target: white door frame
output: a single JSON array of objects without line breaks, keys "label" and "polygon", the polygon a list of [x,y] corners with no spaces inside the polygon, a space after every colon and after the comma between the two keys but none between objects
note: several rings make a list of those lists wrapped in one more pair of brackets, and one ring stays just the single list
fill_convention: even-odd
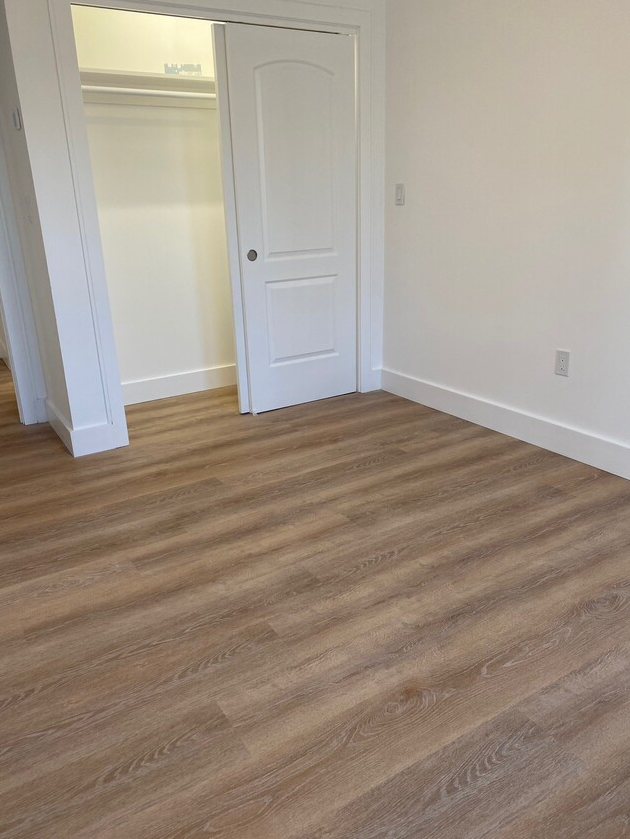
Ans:
[{"label": "white door frame", "polygon": [[0,317],[4,325],[10,364],[20,420],[25,426],[47,421],[44,381],[31,303],[21,253],[21,248],[15,220],[3,145],[0,138]]},{"label": "white door frame", "polygon": [[[126,444],[126,426],[101,245],[71,13],[71,0],[5,0],[38,206],[58,324],[66,361],[68,398],[72,408],[72,425],[68,435],[76,452],[83,454]],[[366,391],[380,388],[382,359],[384,234],[384,0],[301,0],[76,0],[77,5],[89,5],[226,22],[230,21],[345,33],[356,36],[357,52],[359,163],[359,245],[358,250],[359,390]],[[35,49],[39,54],[35,66],[27,57]]]}]

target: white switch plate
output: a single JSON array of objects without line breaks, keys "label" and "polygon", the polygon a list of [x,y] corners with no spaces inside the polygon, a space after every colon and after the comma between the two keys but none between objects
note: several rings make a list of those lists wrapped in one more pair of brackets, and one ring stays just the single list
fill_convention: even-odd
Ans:
[{"label": "white switch plate", "polygon": [[396,184],[395,195],[395,202],[396,206],[405,206],[405,188],[404,184]]}]

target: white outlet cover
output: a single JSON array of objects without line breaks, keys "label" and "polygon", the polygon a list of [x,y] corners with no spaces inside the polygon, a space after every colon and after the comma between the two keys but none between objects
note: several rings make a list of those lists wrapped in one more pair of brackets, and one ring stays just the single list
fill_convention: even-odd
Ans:
[{"label": "white outlet cover", "polygon": [[570,363],[570,351],[562,350],[558,350],[556,353],[556,359],[555,374],[564,377],[569,377]]}]

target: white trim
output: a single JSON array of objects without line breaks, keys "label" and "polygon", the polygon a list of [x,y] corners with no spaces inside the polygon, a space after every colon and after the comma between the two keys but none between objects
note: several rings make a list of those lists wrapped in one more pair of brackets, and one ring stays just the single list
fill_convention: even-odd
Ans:
[{"label": "white trim", "polygon": [[236,368],[234,364],[221,367],[212,368],[136,381],[123,383],[123,394],[125,405],[130,405],[236,385]]},{"label": "white trim", "polygon": [[370,380],[370,386],[360,392],[370,392],[382,389],[383,377],[383,368],[381,367],[371,369]]},{"label": "white trim", "polygon": [[624,478],[630,479],[630,447],[619,441],[596,435],[588,431],[568,426],[466,393],[454,390],[389,369],[384,369],[382,386],[384,390],[410,400],[532,444]]},{"label": "white trim", "polygon": [[53,429],[57,434],[68,450],[73,454],[72,437],[72,430],[70,421],[65,416],[52,402],[49,398],[45,402],[48,421]]},{"label": "white trim", "polygon": [[364,393],[380,389],[384,342],[385,216],[385,184],[384,172],[385,150],[385,91],[382,84],[385,79],[385,2],[379,7],[383,18],[379,21],[376,14],[370,16],[370,24],[357,40],[357,82],[359,165],[358,269],[359,273],[359,390]]},{"label": "white trim", "polygon": [[48,421],[63,443],[74,457],[81,457],[117,448],[117,441],[116,430],[111,424],[105,423],[97,425],[76,428],[72,428],[69,420],[56,407],[48,398],[45,402]]},{"label": "white trim", "polygon": [[[93,181],[86,123],[72,21],[71,3],[47,0],[54,58],[56,68],[61,110],[69,160],[74,202],[72,223],[78,234],[79,257],[85,280],[101,392],[105,410],[104,423],[88,427],[109,429],[109,433],[99,432],[95,438],[109,441],[102,450],[126,446],[129,442],[105,271],[96,199]],[[83,446],[72,444],[73,454],[77,457]],[[77,426],[72,433],[82,434],[82,426]],[[69,392],[71,406],[75,394]]]}]

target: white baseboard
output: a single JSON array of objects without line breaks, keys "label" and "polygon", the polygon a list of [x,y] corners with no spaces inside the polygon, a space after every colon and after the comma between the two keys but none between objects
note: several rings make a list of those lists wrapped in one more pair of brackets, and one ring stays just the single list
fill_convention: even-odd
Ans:
[{"label": "white baseboard", "polygon": [[150,379],[123,383],[123,398],[125,406],[146,402],[230,386],[236,384],[236,368],[234,364],[222,367],[213,368]]},{"label": "white baseboard", "polygon": [[53,429],[71,453],[73,453],[72,440],[72,433],[71,424],[68,418],[47,398],[46,403],[47,417],[49,422]]},{"label": "white baseboard", "polygon": [[115,429],[113,425],[105,424],[73,429],[68,419],[50,400],[46,400],[47,418],[51,426],[74,457],[80,457],[122,447],[128,445],[128,436],[126,430]]},{"label": "white baseboard", "polygon": [[372,368],[367,375],[362,376],[360,391],[362,393],[374,392],[380,390],[382,386],[382,369],[380,368]]},{"label": "white baseboard", "polygon": [[388,369],[384,369],[382,386],[384,390],[415,402],[488,428],[630,480],[630,448],[620,442],[567,426],[465,393],[453,390]]}]

